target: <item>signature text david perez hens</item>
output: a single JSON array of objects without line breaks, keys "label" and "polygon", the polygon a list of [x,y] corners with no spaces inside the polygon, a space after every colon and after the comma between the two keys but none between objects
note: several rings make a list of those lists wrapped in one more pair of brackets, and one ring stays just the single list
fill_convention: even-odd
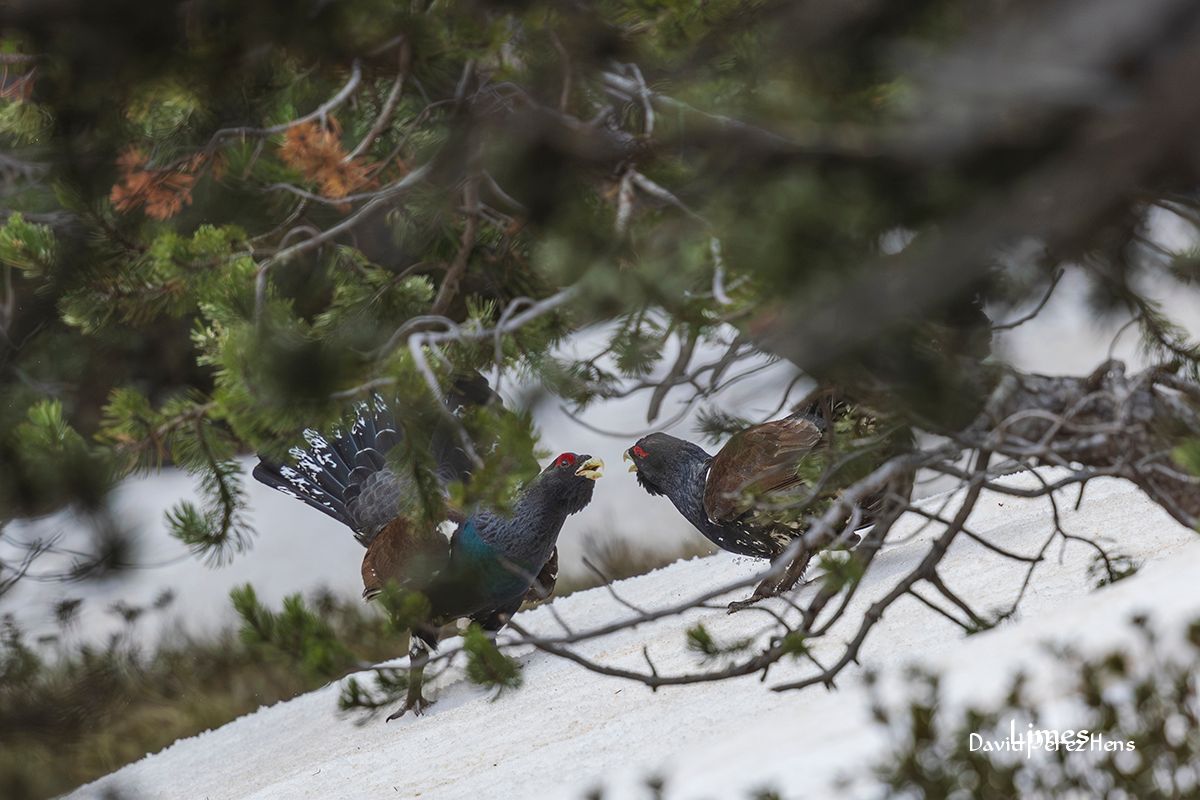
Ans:
[{"label": "signature text david perez hens", "polygon": [[1036,750],[1078,752],[1088,751],[1097,752],[1133,751],[1137,748],[1133,740],[1119,740],[1109,739],[1098,733],[1085,730],[1061,730],[1035,729],[1030,722],[1024,731],[1018,731],[1015,721],[1010,721],[1009,736],[1001,739],[987,739],[977,732],[969,734],[969,751],[1024,753],[1026,758],[1031,758]]}]

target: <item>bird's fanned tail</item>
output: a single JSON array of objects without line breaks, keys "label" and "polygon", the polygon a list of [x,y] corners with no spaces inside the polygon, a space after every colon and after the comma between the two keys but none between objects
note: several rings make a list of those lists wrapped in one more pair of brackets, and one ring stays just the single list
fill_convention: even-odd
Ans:
[{"label": "bird's fanned tail", "polygon": [[387,465],[386,454],[402,440],[390,410],[379,397],[372,402],[359,404],[356,418],[347,432],[335,431],[331,441],[313,429],[303,431],[307,448],[295,447],[290,450],[296,466],[278,463],[262,457],[253,471],[255,479],[319,510],[351,528],[364,545],[369,543],[380,527],[394,516],[402,487]]},{"label": "bird's fanned tail", "polygon": [[[386,454],[403,440],[402,430],[389,407],[378,394],[371,401],[358,404],[355,420],[345,432],[336,431],[328,438],[311,428],[303,432],[307,447],[294,447],[290,452],[295,465],[281,464],[262,457],[252,473],[256,479],[319,510],[351,528],[362,545],[369,545],[381,528],[397,516],[406,497],[410,500],[419,494],[411,479],[397,473],[388,466]],[[429,444],[437,479],[444,488],[454,481],[468,481],[474,464],[464,451],[456,428],[442,420],[433,423]],[[461,416],[466,409],[501,403],[499,397],[478,372],[455,376],[444,399],[445,408],[454,416]]]}]

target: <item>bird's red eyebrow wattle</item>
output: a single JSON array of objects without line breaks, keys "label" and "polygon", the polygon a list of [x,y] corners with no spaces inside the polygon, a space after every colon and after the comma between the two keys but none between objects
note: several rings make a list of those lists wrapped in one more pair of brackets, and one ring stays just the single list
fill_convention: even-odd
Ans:
[{"label": "bird's red eyebrow wattle", "polygon": [[632,449],[633,454],[639,457],[645,458],[649,454],[642,447],[638,446],[634,446]]},{"label": "bird's red eyebrow wattle", "polygon": [[576,459],[575,454],[568,452],[559,455],[555,460],[557,463],[561,463],[565,465],[573,465]]}]

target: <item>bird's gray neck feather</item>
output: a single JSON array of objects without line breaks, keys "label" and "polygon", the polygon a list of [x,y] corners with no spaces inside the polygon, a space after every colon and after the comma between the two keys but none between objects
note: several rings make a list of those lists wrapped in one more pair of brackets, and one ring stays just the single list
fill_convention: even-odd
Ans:
[{"label": "bird's gray neck feather", "polygon": [[702,533],[711,533],[719,528],[709,520],[703,504],[705,488],[711,457],[700,459],[690,459],[682,464],[680,477],[666,493],[679,512]]},{"label": "bird's gray neck feather", "polygon": [[502,516],[488,512],[481,514],[480,536],[504,556],[520,564],[529,566],[536,572],[548,559],[567,516],[566,511],[549,494],[539,481],[535,481],[518,496],[509,516]]}]

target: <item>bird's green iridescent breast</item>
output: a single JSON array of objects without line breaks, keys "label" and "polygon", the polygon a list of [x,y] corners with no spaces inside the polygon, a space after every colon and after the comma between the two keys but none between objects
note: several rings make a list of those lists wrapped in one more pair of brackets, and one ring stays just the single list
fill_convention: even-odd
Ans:
[{"label": "bird's green iridescent breast", "polygon": [[541,568],[519,563],[507,558],[482,536],[472,520],[467,520],[460,529],[454,543],[454,558],[459,569],[470,572],[477,581],[485,587],[488,594],[497,597],[508,597],[525,592],[531,582],[531,577]]}]

